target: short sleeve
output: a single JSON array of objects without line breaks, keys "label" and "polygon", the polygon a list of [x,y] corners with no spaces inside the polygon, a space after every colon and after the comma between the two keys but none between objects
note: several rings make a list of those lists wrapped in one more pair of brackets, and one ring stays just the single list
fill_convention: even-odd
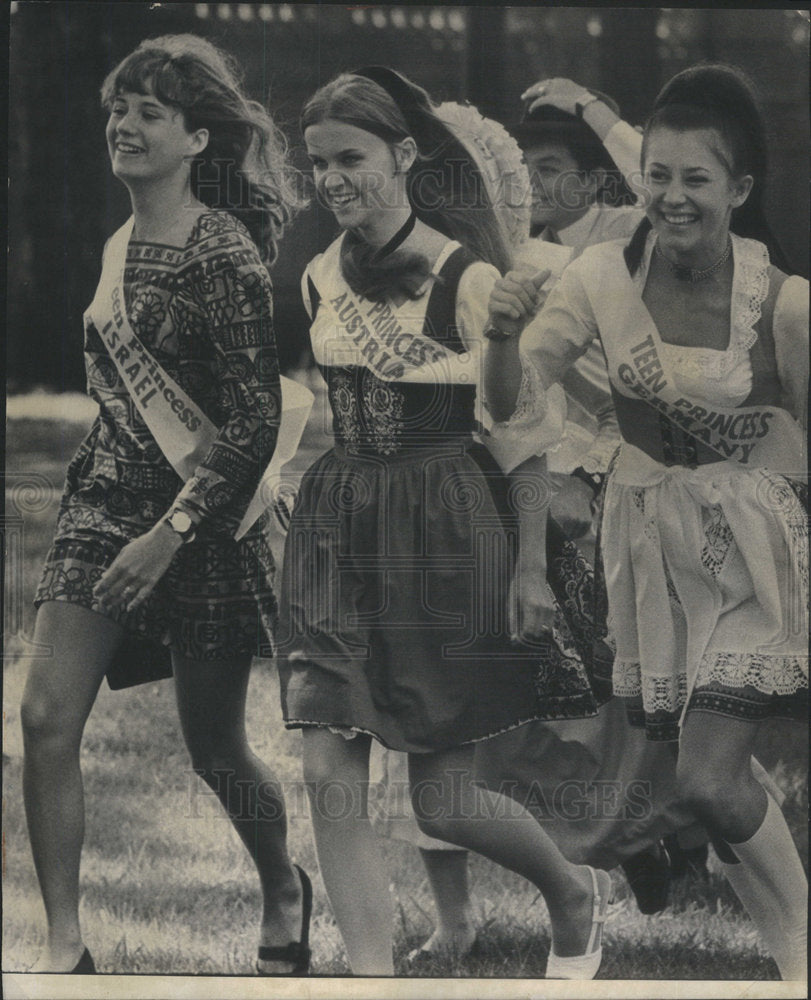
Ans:
[{"label": "short sleeve", "polygon": [[323,254],[320,254],[313,258],[305,269],[301,281],[301,289],[302,299],[309,318],[312,323],[318,306],[318,293],[312,276],[314,265],[322,258]]},{"label": "short sleeve", "polygon": [[499,276],[499,272],[494,266],[478,260],[466,268],[459,281],[456,300],[456,315],[459,334],[467,350],[474,351],[482,342],[484,329],[488,319],[488,303],[493,287]]}]

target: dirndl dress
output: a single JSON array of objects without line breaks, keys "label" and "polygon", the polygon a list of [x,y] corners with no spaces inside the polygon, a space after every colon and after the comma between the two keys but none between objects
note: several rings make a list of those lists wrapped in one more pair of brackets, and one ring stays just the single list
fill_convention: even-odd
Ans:
[{"label": "dirndl dress", "polygon": [[[232,661],[237,656],[272,653],[271,636],[277,609],[272,585],[274,562],[261,519],[238,542],[232,537],[274,448],[280,415],[279,376],[271,313],[272,292],[268,274],[245,227],[227,212],[205,211],[181,248],[131,240],[128,246],[123,289],[128,321],[143,345],[221,431],[192,478],[185,485],[160,450],[131,397],[91,320],[85,326],[86,391],[99,405],[99,413],[68,468],[54,535],[35,597],[36,606],[50,600],[75,603],[118,621],[129,635],[122,649],[132,661],[134,644],[141,642],[144,659],[154,654],[155,645],[166,646],[193,660]],[[194,540],[181,548],[148,598],[136,610],[99,606],[92,589],[126,544],[148,531],[179,499],[200,519]]]},{"label": "dirndl dress", "polygon": [[[715,713],[744,722],[806,718],[808,700],[808,533],[804,485],[791,474],[802,471],[799,422],[806,415],[808,362],[808,283],[772,268],[764,245],[732,235],[734,271],[731,295],[729,345],[722,351],[663,342],[642,299],[656,237],[651,233],[638,271],[629,276],[621,240],[592,247],[568,267],[547,301],[531,351],[551,379],[598,334],[605,350],[623,442],[607,482],[602,518],[603,555],[609,606],[609,622],[617,647],[613,673],[614,692],[627,700],[630,716],[653,740],[676,741],[686,712]],[[634,375],[633,350],[651,349],[657,364]],[[772,453],[749,463],[726,457],[757,446]],[[627,387],[647,375],[647,396],[636,395]],[[660,376],[676,404],[652,387]],[[679,419],[693,420],[698,430],[691,433]]]},{"label": "dirndl dress", "polygon": [[[284,717],[289,727],[322,726],[370,734],[387,747],[410,752],[430,752],[481,740],[534,719],[580,717],[597,711],[590,679],[579,657],[552,641],[545,641],[539,669],[539,646],[523,647],[510,643],[506,605],[517,541],[517,522],[505,477],[485,447],[474,440],[476,385],[386,381],[364,364],[327,364],[316,349],[332,408],[335,445],[304,474],[292,517],[284,555],[278,651]],[[459,355],[466,349],[457,324],[457,291],[467,267],[485,268],[460,247],[449,246],[419,320],[419,336]],[[322,296],[345,303],[339,274],[330,274],[332,292],[308,282],[313,328],[330,325],[329,340],[340,345],[351,333],[335,321]],[[396,318],[396,306],[389,303],[388,314]]]}]

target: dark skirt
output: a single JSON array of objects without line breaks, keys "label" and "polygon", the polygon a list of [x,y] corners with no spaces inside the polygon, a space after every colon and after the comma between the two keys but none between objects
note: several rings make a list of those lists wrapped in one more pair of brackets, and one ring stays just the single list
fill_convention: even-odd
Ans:
[{"label": "dark skirt", "polygon": [[410,752],[429,752],[478,741],[535,719],[559,719],[595,715],[597,706],[586,667],[574,649],[551,639],[525,645],[510,642],[507,603],[517,541],[517,518],[510,509],[508,483],[483,445],[454,442],[384,458],[356,457],[334,449],[322,456],[304,475],[286,543],[277,644],[284,716],[289,727],[328,726],[371,734],[386,746]]}]

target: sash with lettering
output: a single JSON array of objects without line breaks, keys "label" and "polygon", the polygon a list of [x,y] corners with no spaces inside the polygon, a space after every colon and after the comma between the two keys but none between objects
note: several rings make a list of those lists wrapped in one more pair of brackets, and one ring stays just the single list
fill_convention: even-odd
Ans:
[{"label": "sash with lettering", "polygon": [[807,467],[804,434],[800,425],[787,410],[774,405],[724,407],[690,397],[678,389],[664,351],[659,333],[625,264],[621,245],[612,243],[587,253],[590,266],[587,292],[602,339],[612,386],[619,396],[646,402],[700,444],[712,450],[720,459],[733,460],[749,468],[765,467],[795,477],[803,475]]},{"label": "sash with lettering", "polygon": [[[176,381],[171,378],[137,337],[126,316],[123,281],[127,249],[134,223],[132,216],[109,240],[104,256],[102,272],[94,299],[85,313],[85,322],[94,326],[132,399],[165,457],[183,480],[188,479],[205,457],[218,435],[218,429]],[[281,485],[281,467],[294,456],[312,405],[313,397],[308,388],[281,376],[282,414],[275,450],[235,534],[237,541],[243,536],[267,506],[273,504],[277,525],[282,528],[285,519],[276,504]],[[126,365],[121,345],[129,352]]]},{"label": "sash with lettering", "polygon": [[[308,273],[332,322],[328,324],[314,324],[311,335],[314,358],[319,365],[330,367],[358,366],[368,369],[383,381],[453,384],[479,384],[480,356],[478,351],[457,353],[424,334],[425,307],[421,302],[408,301],[398,309],[385,302],[375,302],[353,292],[342,276],[340,265],[340,247],[343,237],[339,237],[326,251],[309,266]],[[452,242],[435,263],[435,274],[458,244]]]}]

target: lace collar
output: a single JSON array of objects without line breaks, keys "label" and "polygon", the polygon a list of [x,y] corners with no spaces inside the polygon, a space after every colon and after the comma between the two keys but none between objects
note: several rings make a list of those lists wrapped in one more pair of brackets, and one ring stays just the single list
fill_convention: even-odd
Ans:
[{"label": "lace collar", "polygon": [[[730,308],[730,337],[727,349],[722,351],[708,348],[689,348],[679,347],[674,349],[690,353],[706,378],[722,379],[747,357],[758,336],[756,326],[760,319],[762,306],[769,292],[769,256],[765,245],[755,240],[741,237],[731,232],[733,251],[734,270]],[[634,279],[641,296],[647,279],[651,258],[657,239],[656,232],[650,232],[640,265]],[[665,345],[666,350],[674,345]]]}]

